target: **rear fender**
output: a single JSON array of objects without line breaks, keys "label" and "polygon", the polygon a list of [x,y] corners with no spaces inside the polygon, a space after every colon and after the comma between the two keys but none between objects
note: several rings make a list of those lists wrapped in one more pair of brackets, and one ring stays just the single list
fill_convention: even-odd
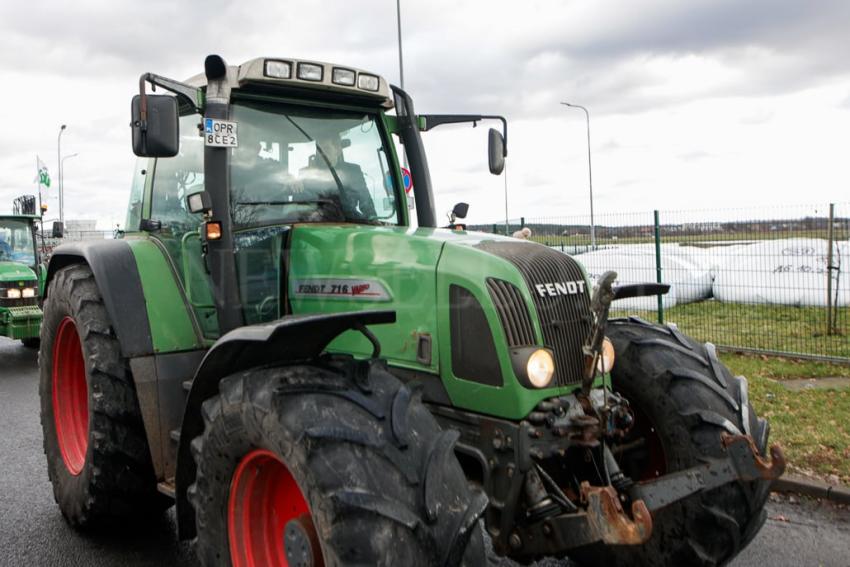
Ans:
[{"label": "rear fender", "polygon": [[337,336],[349,330],[363,330],[366,325],[394,323],[396,319],[395,311],[385,310],[326,314],[294,315],[269,323],[238,328],[221,337],[206,354],[191,383],[179,439],[175,486],[179,539],[190,539],[196,535],[194,512],[187,499],[187,489],[195,481],[196,469],[190,450],[191,441],[203,432],[202,403],[219,392],[218,384],[221,379],[238,372],[261,366],[306,363],[316,359]]},{"label": "rear fender", "polygon": [[49,262],[44,289],[44,298],[48,298],[50,291],[50,283],[60,269],[73,264],[87,264],[93,273],[101,296],[120,345],[122,356],[128,359],[153,353],[153,342],[141,280],[134,255],[128,243],[122,240],[103,240],[63,244],[56,248]]}]

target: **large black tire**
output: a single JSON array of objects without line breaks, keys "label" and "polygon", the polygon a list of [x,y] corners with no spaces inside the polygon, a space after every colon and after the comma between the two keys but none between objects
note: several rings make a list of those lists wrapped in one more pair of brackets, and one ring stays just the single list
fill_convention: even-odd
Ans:
[{"label": "large black tire", "polygon": [[[633,437],[642,436],[648,441],[641,448],[625,452],[617,458],[625,473],[636,481],[701,465],[701,458],[725,456],[720,433],[750,433],[764,456],[769,430],[768,422],[756,416],[748,401],[746,378],[734,376],[718,359],[714,345],[699,343],[684,335],[674,325],[660,326],[636,318],[611,320],[607,333],[615,347],[616,359],[612,374],[613,388],[629,400],[637,415]],[[703,493],[696,494],[653,514],[653,532],[650,540],[642,546],[619,547],[598,545],[578,555],[589,564],[612,564],[620,566],[717,566],[726,564],[751,541],[765,521],[764,506],[769,494],[769,481],[733,482]]]},{"label": "large black tire", "polygon": [[485,564],[483,537],[478,522],[488,502],[484,493],[471,491],[452,450],[458,433],[441,429],[421,401],[416,389],[401,383],[378,362],[364,367],[350,359],[336,357],[316,366],[291,366],[250,370],[233,375],[221,381],[220,394],[203,404],[204,434],[192,441],[192,453],[197,465],[197,478],[188,493],[195,510],[198,528],[197,551],[202,564],[210,567],[231,565],[229,506],[242,505],[229,492],[238,482],[235,472],[245,457],[261,449],[275,455],[288,468],[309,508],[326,566],[373,565],[399,566],[466,565],[472,567]]},{"label": "large black tire", "polygon": [[[150,455],[134,386],[127,361],[121,356],[120,348],[91,270],[86,265],[72,265],[58,271],[50,286],[41,329],[40,380],[41,418],[44,448],[55,500],[68,523],[78,528],[107,526],[114,519],[141,518],[163,511],[170,502],[158,493]],[[79,395],[69,397],[54,390],[55,382],[62,384],[65,391],[76,386]],[[78,432],[76,458],[73,439],[69,441],[68,432]]]}]

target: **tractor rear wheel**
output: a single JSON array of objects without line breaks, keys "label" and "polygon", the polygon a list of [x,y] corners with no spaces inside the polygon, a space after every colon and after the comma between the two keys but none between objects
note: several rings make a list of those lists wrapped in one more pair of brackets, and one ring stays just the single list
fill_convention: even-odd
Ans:
[{"label": "tractor rear wheel", "polygon": [[197,476],[187,495],[195,510],[198,529],[197,549],[202,565],[244,567],[383,565],[427,566],[436,565],[484,565],[483,535],[478,522],[488,502],[484,493],[471,491],[452,450],[458,433],[442,430],[421,402],[415,389],[401,383],[380,363],[356,362],[349,358],[334,357],[314,366],[293,366],[248,370],[222,380],[219,395],[203,403],[204,433],[192,442],[192,453],[197,465]]},{"label": "tractor rear wheel", "polygon": [[[607,334],[615,346],[616,358],[612,374],[613,389],[629,400],[635,415],[634,427],[621,446],[628,449],[616,455],[622,471],[634,481],[647,480],[701,464],[703,458],[719,458],[725,456],[720,433],[751,434],[761,455],[766,454],[769,425],[755,413],[748,400],[746,378],[734,375],[719,361],[713,345],[699,343],[684,335],[674,325],[660,326],[635,318],[610,320]],[[766,515],[764,507],[769,494],[770,481],[761,480],[753,482],[733,482],[702,493],[698,493],[653,513],[653,534],[643,546],[608,547],[599,545],[584,550],[576,557],[589,564],[644,565],[660,566],[693,565],[712,567],[726,564],[748,544],[763,525]]]},{"label": "tractor rear wheel", "polygon": [[127,361],[123,357],[91,270],[86,265],[72,265],[58,271],[50,286],[41,329],[40,379],[41,420],[49,477],[53,486],[54,497],[63,515],[72,526],[81,528],[104,523],[113,518],[144,517],[164,510],[170,501],[158,493],[150,455],[134,386]]}]

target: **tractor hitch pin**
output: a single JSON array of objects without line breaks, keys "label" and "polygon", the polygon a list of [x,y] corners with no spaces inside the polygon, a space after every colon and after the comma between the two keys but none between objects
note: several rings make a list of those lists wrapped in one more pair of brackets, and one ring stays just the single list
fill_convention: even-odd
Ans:
[{"label": "tractor hitch pin", "polygon": [[582,395],[586,397],[590,394],[591,387],[597,371],[597,367],[602,351],[602,346],[606,330],[610,306],[615,296],[613,284],[617,277],[617,273],[613,271],[606,271],[599,279],[591,301],[591,309],[594,314],[594,319],[591,331],[585,344],[582,349],[585,359],[585,370],[582,383]]}]

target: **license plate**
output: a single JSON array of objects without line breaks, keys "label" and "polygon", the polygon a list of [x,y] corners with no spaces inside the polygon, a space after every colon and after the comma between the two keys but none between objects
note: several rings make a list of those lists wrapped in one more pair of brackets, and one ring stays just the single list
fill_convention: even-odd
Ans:
[{"label": "license plate", "polygon": [[204,134],[206,146],[221,147],[238,147],[237,123],[232,121],[228,121],[206,118],[204,121]]}]

